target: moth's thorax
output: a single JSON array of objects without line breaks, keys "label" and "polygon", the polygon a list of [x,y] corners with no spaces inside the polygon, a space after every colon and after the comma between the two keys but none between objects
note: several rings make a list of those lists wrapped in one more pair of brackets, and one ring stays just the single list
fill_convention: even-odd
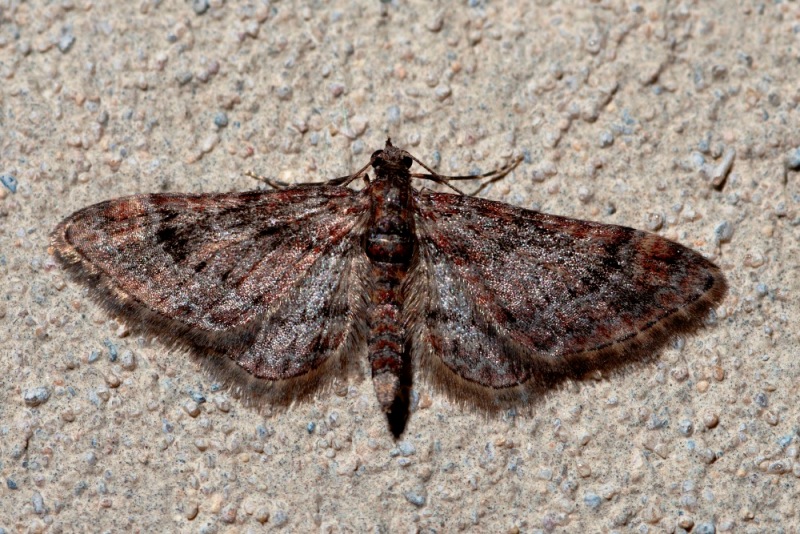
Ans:
[{"label": "moth's thorax", "polygon": [[368,257],[374,262],[408,265],[413,257],[416,242],[414,229],[413,198],[410,183],[411,178],[407,168],[389,170],[382,167],[376,169],[377,177],[369,184],[368,193],[372,197],[369,229],[365,237],[365,250]]}]

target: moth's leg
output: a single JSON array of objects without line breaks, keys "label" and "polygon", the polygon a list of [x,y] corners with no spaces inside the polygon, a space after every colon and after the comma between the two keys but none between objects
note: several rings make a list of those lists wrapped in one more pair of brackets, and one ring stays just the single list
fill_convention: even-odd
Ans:
[{"label": "moth's leg", "polygon": [[292,184],[273,179],[256,173],[250,170],[246,171],[244,175],[267,184],[271,187],[279,190],[301,186],[322,186],[326,185],[335,186],[346,186],[358,178],[363,176],[368,183],[368,178],[365,171],[372,165],[372,161],[359,170],[352,174],[323,181],[315,182],[308,182],[296,184]]},{"label": "moth's leg", "polygon": [[524,158],[520,156],[510,163],[499,169],[497,169],[478,175],[445,176],[437,173],[421,162],[412,156],[414,160],[430,173],[413,173],[410,175],[414,178],[426,179],[446,185],[460,194],[466,194],[448,182],[450,181],[488,179],[487,181],[483,183],[473,192],[468,196],[475,196],[489,185],[503,178],[518,166],[522,162]]},{"label": "moth's leg", "polygon": [[247,170],[244,174],[249,177],[267,184],[272,188],[280,190],[292,187],[292,184],[280,181],[261,175],[257,174],[251,170]]}]

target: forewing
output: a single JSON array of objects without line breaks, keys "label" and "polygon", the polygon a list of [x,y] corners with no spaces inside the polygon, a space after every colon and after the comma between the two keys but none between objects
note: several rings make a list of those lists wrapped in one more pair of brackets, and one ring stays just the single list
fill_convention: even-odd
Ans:
[{"label": "forewing", "polygon": [[418,319],[407,319],[414,325],[416,349],[430,360],[422,364],[456,396],[462,390],[485,395],[486,405],[497,399],[516,401],[530,392],[569,377],[578,377],[589,371],[612,369],[629,360],[646,357],[673,332],[695,328],[709,308],[724,296],[726,281],[717,267],[692,250],[658,236],[624,227],[557,217],[473,197],[421,192],[416,195],[419,260],[409,290]]},{"label": "forewing", "polygon": [[274,381],[300,376],[320,367],[328,356],[341,350],[353,332],[353,307],[358,299],[351,299],[350,290],[359,280],[355,254],[368,203],[362,194],[342,187],[302,187],[281,191],[194,195],[174,194],[143,195],[112,200],[82,209],[64,220],[53,233],[52,242],[56,256],[94,291],[104,305],[127,318],[147,323],[169,341],[228,357],[253,376]]}]

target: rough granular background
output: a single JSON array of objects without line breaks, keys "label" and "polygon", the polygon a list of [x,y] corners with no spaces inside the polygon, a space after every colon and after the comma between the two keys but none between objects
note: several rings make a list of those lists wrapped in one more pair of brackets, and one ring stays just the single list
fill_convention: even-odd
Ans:
[{"label": "rough granular background", "polygon": [[[798,328],[800,255],[800,10],[799,2],[547,2],[273,2],[10,2],[0,2],[0,503],[0,532],[145,531],[497,532],[590,531],[797,532],[800,472]],[[487,417],[456,405],[417,381],[414,412],[401,442],[392,440],[369,380],[359,378],[285,411],[258,413],[217,387],[192,360],[121,326],[92,303],[80,286],[68,282],[47,252],[49,233],[57,222],[78,208],[115,196],[158,191],[202,192],[253,189],[247,169],[294,182],[345,175],[363,165],[388,136],[444,174],[491,170],[518,153],[527,158],[517,171],[485,192],[486,197],[549,212],[651,230],[702,252],[725,270],[731,290],[707,328],[664,349],[657,363],[563,387],[518,413]]]}]

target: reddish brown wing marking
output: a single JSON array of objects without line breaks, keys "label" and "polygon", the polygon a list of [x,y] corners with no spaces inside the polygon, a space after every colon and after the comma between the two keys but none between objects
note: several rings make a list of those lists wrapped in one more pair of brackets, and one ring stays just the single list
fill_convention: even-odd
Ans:
[{"label": "reddish brown wing marking", "polygon": [[[265,382],[285,380],[321,370],[331,356],[337,356],[364,334],[355,317],[363,316],[361,299],[364,267],[358,242],[369,204],[363,194],[341,187],[303,187],[285,191],[198,195],[169,194],[135,196],[108,201],[80,210],[61,223],[53,233],[52,243],[57,257],[79,278],[84,280],[106,307],[137,323],[144,322],[169,343],[187,346],[199,355],[212,354],[204,363],[237,387],[271,395],[276,402],[296,395],[296,388],[288,384],[276,387],[249,379],[241,370]],[[224,354],[239,366],[226,367],[219,356]]]},{"label": "reddish brown wing marking", "polygon": [[457,397],[478,396],[488,408],[499,400],[518,402],[536,388],[597,369],[607,370],[631,360],[644,358],[673,332],[692,329],[724,294],[727,286],[719,269],[694,251],[660,237],[624,227],[553,216],[467,196],[421,192],[416,195],[418,232],[420,243],[418,270],[412,277],[414,304],[415,349],[422,354],[421,368]]}]

